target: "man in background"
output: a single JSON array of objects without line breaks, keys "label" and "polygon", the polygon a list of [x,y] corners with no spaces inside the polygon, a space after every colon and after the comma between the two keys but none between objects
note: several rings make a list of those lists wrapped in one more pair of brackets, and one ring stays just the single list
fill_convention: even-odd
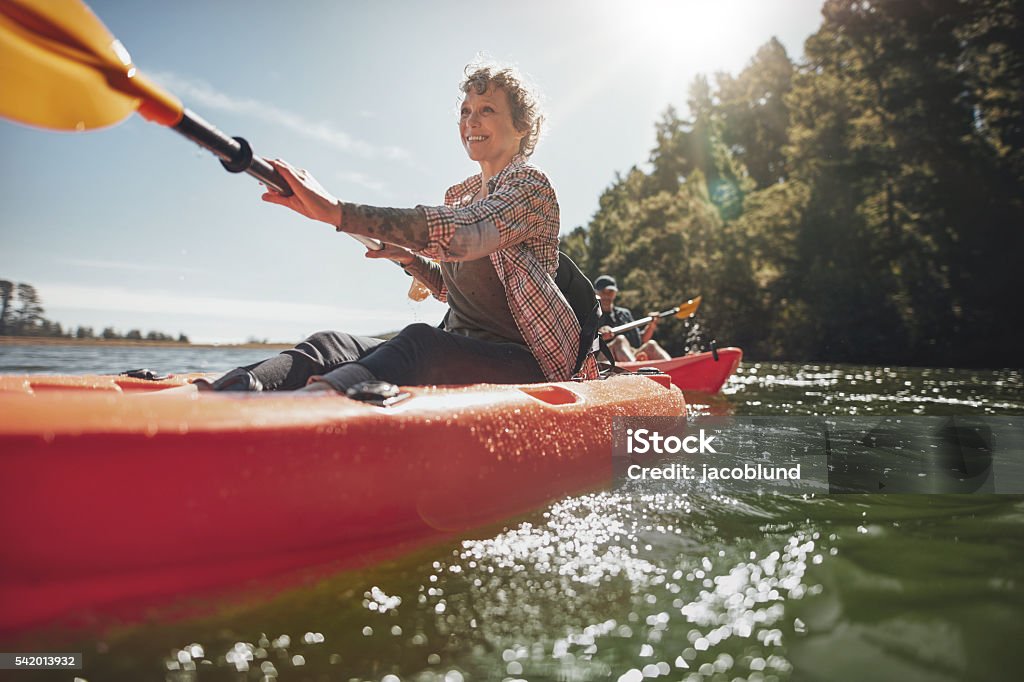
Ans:
[{"label": "man in background", "polygon": [[634,317],[629,309],[613,305],[619,290],[616,281],[611,275],[600,275],[593,283],[595,293],[600,302],[602,315],[598,332],[609,347],[618,363],[637,360],[670,360],[670,355],[652,338],[658,323],[658,318],[654,318],[644,329],[642,335],[638,327],[615,335],[611,334],[611,329],[634,321]]}]

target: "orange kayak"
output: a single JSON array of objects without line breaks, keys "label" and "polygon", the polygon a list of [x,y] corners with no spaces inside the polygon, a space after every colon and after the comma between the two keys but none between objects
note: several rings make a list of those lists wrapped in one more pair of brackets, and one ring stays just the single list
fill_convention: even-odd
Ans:
[{"label": "orange kayak", "polygon": [[73,624],[129,604],[157,604],[182,594],[259,579],[318,564],[354,565],[390,547],[410,547],[528,512],[552,500],[603,485],[611,479],[612,416],[684,415],[684,397],[666,376],[618,376],[605,380],[512,386],[424,387],[402,389],[407,397],[385,408],[330,394],[249,394],[197,393],[184,376],[155,382],[121,377],[0,376],[0,631],[18,631],[49,623]]},{"label": "orange kayak", "polygon": [[717,350],[718,359],[710,352],[687,355],[662,361],[648,361],[619,363],[622,367],[633,371],[642,367],[655,368],[669,375],[674,385],[685,391],[708,393],[717,393],[728,379],[736,370],[742,358],[742,350],[733,346]]}]

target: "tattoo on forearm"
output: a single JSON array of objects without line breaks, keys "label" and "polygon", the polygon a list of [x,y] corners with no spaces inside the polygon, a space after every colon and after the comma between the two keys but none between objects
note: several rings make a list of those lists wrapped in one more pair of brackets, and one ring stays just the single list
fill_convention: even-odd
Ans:
[{"label": "tattoo on forearm", "polygon": [[341,206],[342,220],[338,230],[378,239],[389,243],[416,250],[425,248],[430,237],[425,214],[419,209],[402,209],[362,205],[343,202]]}]

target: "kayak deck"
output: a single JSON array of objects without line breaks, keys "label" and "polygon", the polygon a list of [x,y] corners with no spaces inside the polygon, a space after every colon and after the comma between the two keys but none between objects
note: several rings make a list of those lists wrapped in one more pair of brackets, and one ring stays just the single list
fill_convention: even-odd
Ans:
[{"label": "kayak deck", "polygon": [[606,380],[513,386],[407,387],[408,398],[387,409],[332,394],[225,394],[166,389],[187,384],[185,376],[158,382],[111,377],[0,377],[0,538],[0,631],[16,630],[139,601],[154,603],[184,592],[263,577],[327,561],[356,565],[360,557],[398,544],[408,546],[506,519],[572,493],[600,486],[611,478],[612,417],[684,415],[683,395],[663,376],[618,376]]},{"label": "kayak deck", "polygon": [[683,391],[713,394],[719,392],[730,376],[736,371],[743,356],[742,350],[733,346],[717,350],[717,360],[711,352],[692,354],[661,361],[644,361],[619,363],[624,368],[633,372],[642,367],[655,368],[669,375],[673,383]]}]

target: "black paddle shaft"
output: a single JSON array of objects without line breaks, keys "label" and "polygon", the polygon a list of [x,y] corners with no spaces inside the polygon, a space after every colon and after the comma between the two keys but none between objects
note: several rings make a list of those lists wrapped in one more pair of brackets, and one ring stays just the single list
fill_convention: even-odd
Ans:
[{"label": "black paddle shaft", "polygon": [[255,155],[249,143],[242,137],[229,137],[186,107],[180,122],[174,126],[174,130],[216,155],[225,169],[234,173],[246,172],[285,196],[290,196],[293,192],[277,171],[263,158]]}]

